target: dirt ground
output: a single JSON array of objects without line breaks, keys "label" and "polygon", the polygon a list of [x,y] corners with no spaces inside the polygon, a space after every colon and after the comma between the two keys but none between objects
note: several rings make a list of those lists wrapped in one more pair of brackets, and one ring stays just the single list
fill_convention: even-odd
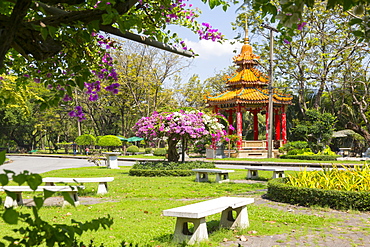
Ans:
[{"label": "dirt ground", "polygon": [[[308,214],[320,217],[334,217],[342,220],[328,228],[318,229],[308,229],[308,234],[299,231],[299,230],[284,234],[268,236],[259,236],[256,234],[244,235],[235,240],[226,240],[220,244],[220,247],[240,247],[244,246],[253,247],[293,246],[310,246],[341,247],[364,246],[370,247],[370,212],[349,212],[326,209],[321,210],[295,206],[288,204],[271,201],[262,197],[255,198],[255,204],[263,205],[275,208],[278,210],[286,210],[295,214]],[[90,205],[110,201],[106,198],[79,197],[81,205]],[[45,205],[62,205],[63,201],[62,197],[52,197],[45,200]],[[34,203],[29,199],[25,199],[24,202],[27,205],[31,205]],[[258,181],[249,181],[253,183]]]}]

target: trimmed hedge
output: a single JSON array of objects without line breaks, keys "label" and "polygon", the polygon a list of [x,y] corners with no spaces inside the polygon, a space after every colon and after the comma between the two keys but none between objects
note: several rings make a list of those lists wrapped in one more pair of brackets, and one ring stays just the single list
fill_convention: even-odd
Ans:
[{"label": "trimmed hedge", "polygon": [[276,178],[278,179],[273,179],[268,182],[268,188],[267,197],[272,200],[291,204],[295,204],[303,206],[311,206],[315,205],[323,207],[329,207],[334,209],[345,210],[349,209],[354,210],[366,211],[370,210],[370,192],[356,192],[332,190],[328,190],[308,188],[304,188],[292,186],[285,184],[286,178]]},{"label": "trimmed hedge", "polygon": [[155,176],[190,176],[195,173],[191,169],[198,168],[215,168],[214,163],[197,161],[194,161],[182,163],[173,162],[149,161],[143,161],[139,162],[136,162],[133,166],[129,171],[129,175],[134,176],[146,176],[150,177]]},{"label": "trimmed hedge", "polygon": [[338,157],[342,157],[339,155],[281,155],[280,158],[283,159],[291,159],[308,160],[317,160],[328,161],[332,161],[337,160]]},{"label": "trimmed hedge", "polygon": [[136,169],[130,169],[129,171],[129,175],[132,176],[137,176],[152,177],[171,176],[177,176],[181,177],[186,176],[190,176],[195,174],[193,171],[189,170],[156,170]]},{"label": "trimmed hedge", "polygon": [[158,148],[154,150],[153,153],[155,156],[165,156],[167,154],[167,150],[164,148]]}]

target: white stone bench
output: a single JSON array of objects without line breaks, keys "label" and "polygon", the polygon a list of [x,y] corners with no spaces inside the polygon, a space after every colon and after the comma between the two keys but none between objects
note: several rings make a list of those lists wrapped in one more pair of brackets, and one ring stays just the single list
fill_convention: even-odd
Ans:
[{"label": "white stone bench", "polygon": [[231,181],[229,179],[229,173],[234,172],[234,170],[229,170],[211,169],[192,169],[192,171],[196,172],[196,177],[195,181],[198,182],[207,182],[209,181],[208,174],[211,173],[215,173],[216,175],[216,182],[218,183],[227,182]]},{"label": "white stone bench", "polygon": [[[76,206],[80,205],[79,199],[77,193],[79,189],[84,189],[84,186],[38,186],[36,190],[31,189],[29,186],[0,186],[0,191],[7,191],[12,192],[16,194],[16,198],[14,199],[11,197],[7,195],[5,200],[4,205],[7,208],[11,207],[15,207],[19,205],[24,205],[22,195],[23,192],[31,192],[35,191],[39,192],[45,190],[55,192],[68,192],[75,205]],[[63,207],[70,204],[68,201],[64,200],[63,205]]]},{"label": "white stone bench", "polygon": [[87,178],[73,178],[53,177],[45,177],[47,178],[43,178],[43,183],[44,181],[46,186],[54,186],[56,182],[57,183],[81,183],[97,182],[99,183],[98,187],[97,194],[106,194],[108,191],[108,182],[112,182],[114,179],[114,177],[107,177]]},{"label": "white stone bench", "polygon": [[283,168],[273,167],[263,167],[255,166],[253,167],[246,167],[244,168],[248,170],[247,177],[245,178],[249,179],[253,179],[258,178],[258,172],[259,170],[264,171],[273,171],[273,173],[272,178],[285,177],[285,173],[284,172],[288,169]]},{"label": "white stone bench", "polygon": [[[223,197],[210,200],[189,205],[166,210],[162,211],[164,216],[168,216],[177,217],[173,239],[173,241],[180,243],[186,241],[190,244],[208,239],[208,234],[205,217],[211,215],[221,212],[220,227],[231,228],[229,229],[240,228],[247,228],[249,224],[248,214],[246,205],[254,202],[253,198]],[[188,224],[190,221],[194,226],[193,234],[189,231]],[[236,218],[233,217],[233,211],[236,211]]]}]

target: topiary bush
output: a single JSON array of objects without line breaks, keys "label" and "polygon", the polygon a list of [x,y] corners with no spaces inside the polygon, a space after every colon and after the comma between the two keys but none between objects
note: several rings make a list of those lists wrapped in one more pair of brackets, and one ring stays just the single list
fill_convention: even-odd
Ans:
[{"label": "topiary bush", "polygon": [[115,147],[122,146],[122,142],[120,140],[117,136],[109,135],[105,135],[107,136],[103,136],[98,139],[98,145],[103,147],[107,147],[109,149],[107,150],[111,150]]},{"label": "topiary bush", "polygon": [[126,151],[126,152],[133,153],[138,153],[139,152],[139,148],[137,146],[133,145],[131,146],[129,146]]},{"label": "topiary bush", "polygon": [[80,146],[89,145],[95,145],[96,141],[96,139],[93,135],[89,134],[84,134],[80,136],[78,136],[75,140],[76,144]]},{"label": "topiary bush", "polygon": [[267,197],[272,200],[285,203],[301,205],[302,206],[314,206],[329,207],[335,209],[346,210],[350,209],[355,210],[367,211],[370,210],[370,192],[341,191],[335,190],[328,190],[311,188],[297,187],[290,185],[286,184],[287,178],[276,178],[278,179],[273,179],[268,182],[268,188]]},{"label": "topiary bush", "polygon": [[152,153],[152,148],[145,148],[145,154],[149,154]]},{"label": "topiary bush", "polygon": [[158,148],[154,150],[153,154],[156,156],[165,156],[167,154],[167,150],[164,148]]},{"label": "topiary bush", "polygon": [[215,168],[214,163],[197,161],[186,162],[182,163],[172,162],[158,162],[152,161],[148,162],[142,161],[144,162],[136,162],[130,170],[128,175],[135,176],[146,176],[150,177],[155,176],[190,176],[195,174],[191,169],[200,168]]}]

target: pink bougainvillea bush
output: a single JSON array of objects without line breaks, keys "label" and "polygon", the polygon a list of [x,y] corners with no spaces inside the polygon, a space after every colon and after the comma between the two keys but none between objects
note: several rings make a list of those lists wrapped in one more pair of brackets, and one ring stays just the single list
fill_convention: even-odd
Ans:
[{"label": "pink bougainvillea bush", "polygon": [[[196,110],[186,111],[181,110],[177,112],[161,112],[163,113],[154,112],[151,116],[142,118],[137,122],[133,128],[137,136],[144,138],[151,143],[155,143],[159,140],[166,140],[168,144],[168,161],[178,161],[179,157],[176,146],[180,140],[184,143],[189,140],[196,140],[211,136],[213,140],[213,145],[221,140],[227,134],[225,129],[227,128],[226,121],[218,121],[225,118],[221,115],[208,115]],[[225,122],[224,124],[220,122]]]}]

